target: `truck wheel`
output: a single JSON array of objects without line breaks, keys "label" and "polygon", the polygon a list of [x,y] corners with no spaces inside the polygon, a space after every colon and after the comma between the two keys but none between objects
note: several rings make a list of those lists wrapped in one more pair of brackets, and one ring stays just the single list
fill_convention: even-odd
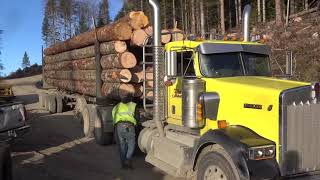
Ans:
[{"label": "truck wheel", "polygon": [[198,160],[197,167],[197,173],[196,171],[197,180],[208,180],[212,179],[219,180],[238,180],[240,179],[235,166],[231,158],[228,154],[221,146],[217,145],[213,145],[205,148],[201,153]]},{"label": "truck wheel", "polygon": [[0,161],[1,165],[0,179],[7,180],[12,180],[12,160],[10,151],[10,147],[8,146],[4,146],[6,147],[1,147],[1,151],[0,155],[1,155]]},{"label": "truck wheel", "polygon": [[83,132],[85,137],[93,137],[94,125],[94,119],[93,106],[95,105],[88,105],[84,107],[81,113],[82,113],[83,127]]},{"label": "truck wheel", "polygon": [[62,96],[58,95],[56,97],[56,104],[57,108],[56,106],[57,113],[62,113],[63,111],[63,100]]},{"label": "truck wheel", "polygon": [[49,105],[48,101],[49,103],[49,96],[46,94],[44,94],[43,97],[44,106],[45,110],[48,110]]},{"label": "truck wheel", "polygon": [[40,107],[44,107],[45,104],[44,99],[44,95],[46,94],[42,93],[39,93],[38,95],[39,99],[39,103]]},{"label": "truck wheel", "polygon": [[54,95],[49,95],[48,100],[48,109],[50,113],[56,113],[57,112],[57,108],[56,99]]},{"label": "truck wheel", "polygon": [[103,146],[112,144],[113,142],[113,132],[105,132],[104,125],[104,123],[101,117],[101,115],[97,109],[96,108],[95,113],[94,136],[96,143]]}]

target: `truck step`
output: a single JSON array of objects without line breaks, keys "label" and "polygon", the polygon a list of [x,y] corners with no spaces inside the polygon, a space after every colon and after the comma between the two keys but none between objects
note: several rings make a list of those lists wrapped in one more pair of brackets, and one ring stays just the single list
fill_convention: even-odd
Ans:
[{"label": "truck step", "polygon": [[146,157],[145,161],[151,164],[156,167],[172,176],[177,177],[182,177],[184,176],[179,176],[177,173],[178,169],[176,167],[172,166],[169,164],[165,162],[160,160],[161,159],[156,158],[152,155],[149,153]]}]

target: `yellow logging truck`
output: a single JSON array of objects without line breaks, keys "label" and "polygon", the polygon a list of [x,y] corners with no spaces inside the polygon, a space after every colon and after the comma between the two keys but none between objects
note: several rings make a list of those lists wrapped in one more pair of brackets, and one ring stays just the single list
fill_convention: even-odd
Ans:
[{"label": "yellow logging truck", "polygon": [[319,83],[315,84],[271,78],[270,62],[269,58],[270,50],[267,46],[259,43],[249,42],[249,27],[250,5],[244,6],[243,29],[244,41],[183,41],[167,43],[164,50],[160,46],[159,4],[157,0],[149,0],[154,9],[154,88],[153,121],[143,123],[144,128],[139,136],[139,148],[147,154],[146,161],[175,176],[186,177],[192,176],[199,180],[208,179],[226,179],[230,180],[249,179],[277,179],[281,176],[290,176],[315,172],[320,169],[320,153],[319,128],[320,106],[317,100],[319,96]]},{"label": "yellow logging truck", "polygon": [[[142,103],[146,111],[152,112],[153,117],[142,123],[143,129],[139,134],[138,143],[140,149],[146,153],[146,161],[170,174],[180,177],[194,177],[199,180],[209,179],[236,180],[263,179],[277,179],[281,176],[292,176],[313,173],[320,169],[320,151],[319,129],[320,105],[318,101],[320,93],[320,87],[318,83],[314,84],[273,78],[270,69],[270,49],[265,45],[250,41],[249,28],[250,5],[245,6],[243,14],[243,41],[220,41],[216,40],[171,42],[162,47],[160,41],[160,10],[158,0],[148,0],[154,11],[153,21],[154,31],[152,46],[147,43],[144,47],[144,70],[147,64],[153,64],[154,73],[153,78],[153,102],[148,102],[145,97]],[[73,93],[66,93],[62,96],[48,95],[40,96],[41,102],[50,109],[56,109],[56,112],[61,112],[65,104],[72,102],[76,99],[76,104],[82,112],[84,134],[93,131],[97,143],[105,145],[111,143],[113,130],[111,112],[115,103],[107,102]],[[101,72],[100,59],[97,55],[96,62],[97,95],[101,85]],[[154,56],[152,63],[147,61],[147,56]],[[144,94],[149,90],[144,85]],[[151,48],[153,52],[147,51]]]}]

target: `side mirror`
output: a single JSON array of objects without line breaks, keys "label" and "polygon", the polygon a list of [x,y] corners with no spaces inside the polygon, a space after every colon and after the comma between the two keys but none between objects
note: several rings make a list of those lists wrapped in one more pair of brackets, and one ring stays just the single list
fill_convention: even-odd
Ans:
[{"label": "side mirror", "polygon": [[167,77],[176,77],[177,75],[177,52],[175,51],[169,51],[165,53],[165,67],[166,65],[165,70],[166,70],[165,72]]}]

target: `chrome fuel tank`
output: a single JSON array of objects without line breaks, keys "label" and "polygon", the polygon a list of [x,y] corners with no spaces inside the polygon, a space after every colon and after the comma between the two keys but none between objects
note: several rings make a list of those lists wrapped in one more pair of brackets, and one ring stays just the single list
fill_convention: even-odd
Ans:
[{"label": "chrome fuel tank", "polygon": [[205,81],[202,80],[198,78],[190,78],[186,79],[183,79],[182,84],[182,118],[183,124],[185,127],[194,128],[200,128],[204,126],[204,121],[197,121],[197,106],[199,99],[200,95],[205,91]]}]

